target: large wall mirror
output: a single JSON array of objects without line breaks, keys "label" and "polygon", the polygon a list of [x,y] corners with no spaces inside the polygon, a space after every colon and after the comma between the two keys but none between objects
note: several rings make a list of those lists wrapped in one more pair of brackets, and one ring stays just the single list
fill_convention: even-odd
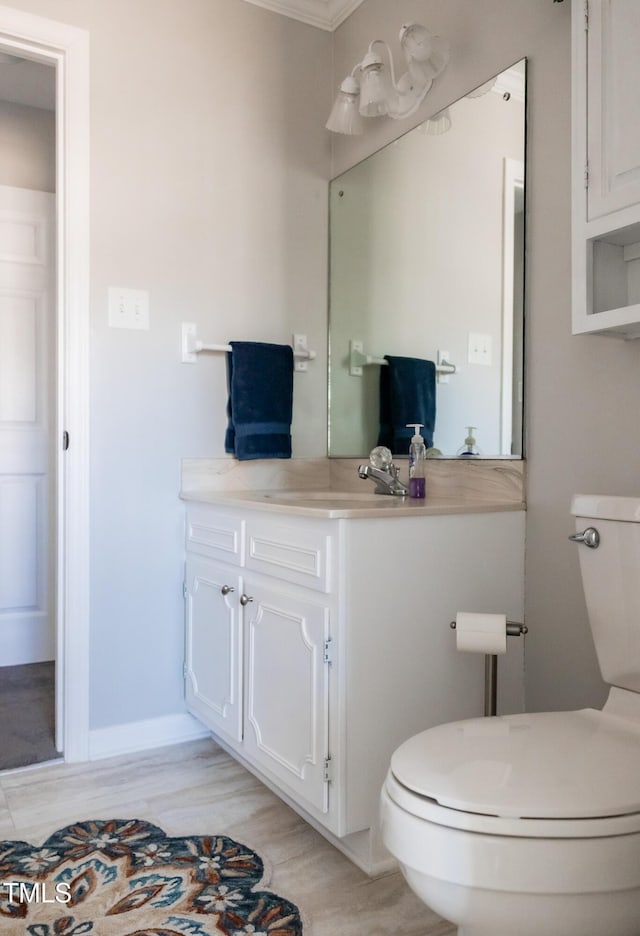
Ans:
[{"label": "large wall mirror", "polygon": [[329,455],[335,457],[363,457],[378,443],[380,420],[380,379],[387,355],[435,362],[435,423],[432,445],[446,457],[456,457],[471,425],[481,457],[522,457],[523,387],[525,86],[526,64],[523,60],[332,181],[330,188]]}]

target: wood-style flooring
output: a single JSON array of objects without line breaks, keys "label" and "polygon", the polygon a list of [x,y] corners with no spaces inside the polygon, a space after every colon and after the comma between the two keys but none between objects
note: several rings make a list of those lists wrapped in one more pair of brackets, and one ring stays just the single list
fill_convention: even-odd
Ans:
[{"label": "wood-style flooring", "polygon": [[438,918],[413,895],[398,872],[371,880],[286,805],[210,739],[82,765],[58,763],[0,774],[0,840],[24,840],[40,845],[54,830],[79,820],[139,817],[161,826],[169,835],[226,834],[258,852],[265,863],[265,884],[276,893],[293,901],[303,913],[305,936],[453,936],[456,928]]}]

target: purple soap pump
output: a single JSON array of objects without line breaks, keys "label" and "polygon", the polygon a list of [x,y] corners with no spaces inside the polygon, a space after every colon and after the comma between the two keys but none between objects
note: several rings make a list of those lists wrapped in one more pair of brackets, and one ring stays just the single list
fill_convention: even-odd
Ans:
[{"label": "purple soap pump", "polygon": [[409,449],[409,498],[425,499],[425,470],[426,448],[423,438],[420,433],[420,429],[423,428],[423,424],[407,424],[407,428],[413,428],[414,432]]}]

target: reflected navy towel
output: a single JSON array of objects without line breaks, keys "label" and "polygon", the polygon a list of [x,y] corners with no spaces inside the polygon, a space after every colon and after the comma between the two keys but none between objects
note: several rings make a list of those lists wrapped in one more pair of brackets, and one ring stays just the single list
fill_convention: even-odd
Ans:
[{"label": "reflected navy towel", "polygon": [[232,350],[227,355],[229,392],[227,414],[229,419],[225,437],[225,451],[240,460],[249,460],[267,458],[291,458],[291,428],[293,392],[293,351],[290,346],[268,343],[231,341]]},{"label": "reflected navy towel", "polygon": [[380,426],[378,444],[387,446],[395,455],[404,455],[408,452],[413,430],[406,428],[407,423],[421,423],[425,426],[421,431],[427,448],[432,447],[436,414],[436,368],[432,361],[415,358],[384,355],[389,366],[380,366]]}]

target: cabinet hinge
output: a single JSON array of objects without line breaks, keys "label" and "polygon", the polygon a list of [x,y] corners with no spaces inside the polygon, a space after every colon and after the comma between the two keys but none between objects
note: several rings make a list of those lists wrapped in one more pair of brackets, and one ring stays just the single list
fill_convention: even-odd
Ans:
[{"label": "cabinet hinge", "polygon": [[323,780],[326,784],[333,781],[333,773],[332,760],[329,754],[324,760],[324,765]]},{"label": "cabinet hinge", "polygon": [[324,641],[323,656],[323,663],[327,664],[331,664],[332,661],[331,656],[331,638]]}]

